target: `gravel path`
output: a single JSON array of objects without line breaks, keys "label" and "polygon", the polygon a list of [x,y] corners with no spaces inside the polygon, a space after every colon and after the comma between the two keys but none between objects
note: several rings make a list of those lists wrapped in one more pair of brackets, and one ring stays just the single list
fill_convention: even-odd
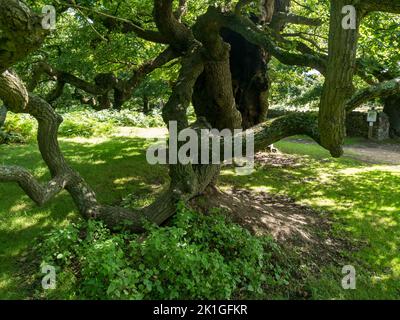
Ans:
[{"label": "gravel path", "polygon": [[400,144],[382,144],[371,142],[366,142],[361,144],[345,147],[345,155],[349,157],[358,159],[365,162],[373,164],[379,164],[400,165]]},{"label": "gravel path", "polygon": [[[345,156],[351,158],[372,164],[400,165],[400,143],[379,143],[366,140],[355,144],[349,145],[344,148],[345,152]],[[311,144],[316,143],[312,141],[307,139],[288,139],[288,141],[297,142],[295,143]]]}]

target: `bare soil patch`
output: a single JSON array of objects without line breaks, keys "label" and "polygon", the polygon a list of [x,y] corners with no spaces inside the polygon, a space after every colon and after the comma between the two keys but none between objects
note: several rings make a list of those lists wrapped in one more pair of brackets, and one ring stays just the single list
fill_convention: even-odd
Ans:
[{"label": "bare soil patch", "polygon": [[281,244],[299,253],[302,260],[312,264],[311,268],[318,270],[326,263],[339,263],[342,259],[341,253],[345,250],[352,250],[348,240],[335,237],[332,232],[332,223],[329,218],[329,213],[318,212],[309,207],[296,204],[294,200],[288,197],[272,195],[262,192],[254,192],[237,188],[233,188],[228,191],[215,190],[193,200],[191,204],[194,208],[204,213],[208,212],[214,208],[220,208],[230,216],[233,221],[241,225],[254,234],[261,235],[270,235]]}]

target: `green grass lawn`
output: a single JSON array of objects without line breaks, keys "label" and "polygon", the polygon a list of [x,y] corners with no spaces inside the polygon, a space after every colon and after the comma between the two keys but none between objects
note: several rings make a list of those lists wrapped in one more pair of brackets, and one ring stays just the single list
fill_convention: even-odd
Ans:
[{"label": "green grass lawn", "polygon": [[[300,203],[310,205],[318,210],[328,211],[334,220],[335,233],[338,237],[351,235],[357,248],[362,244],[361,249],[347,251],[348,264],[357,267],[357,290],[345,291],[340,287],[341,267],[334,265],[327,265],[320,274],[311,275],[307,281],[314,298],[338,299],[345,298],[386,298],[391,299],[400,298],[400,190],[400,166],[373,166],[349,159],[331,159],[326,151],[315,145],[310,144],[304,145],[289,141],[284,141],[276,145],[281,151],[299,155],[303,164],[296,168],[259,167],[251,176],[235,176],[231,170],[223,170],[222,184],[236,185],[246,188],[290,195]],[[118,203],[132,191],[144,200],[168,180],[166,168],[146,165],[145,150],[149,141],[142,138],[110,137],[87,139],[63,139],[60,144],[72,166],[78,170],[97,192],[100,200],[111,204]],[[31,245],[36,237],[58,227],[66,225],[78,216],[70,197],[64,192],[48,205],[38,209],[14,184],[0,184],[0,299],[28,298],[21,285],[24,278],[20,265],[23,254]],[[41,180],[46,181],[48,174],[35,145],[0,146],[0,163],[20,165],[31,169]]]},{"label": "green grass lawn", "polygon": [[234,176],[231,170],[225,171],[224,183],[233,184],[258,191],[265,191],[273,193],[281,193],[292,197],[300,203],[309,205],[318,210],[329,211],[335,221],[334,228],[338,237],[350,235],[354,242],[363,243],[362,248],[354,252],[348,252],[348,264],[354,266],[358,274],[357,290],[344,291],[341,287],[341,266],[327,266],[321,273],[310,278],[310,289],[313,293],[313,298],[329,299],[336,298],[373,299],[400,299],[400,166],[384,166],[372,165],[345,158],[335,159],[330,158],[328,152],[315,144],[299,144],[289,141],[284,141],[275,145],[283,152],[301,156],[303,165],[298,168],[276,168],[267,166],[259,169],[251,176]]},{"label": "green grass lawn", "polygon": [[[145,139],[130,139],[118,137],[114,138],[77,139],[61,140],[61,146],[67,159],[94,188],[98,194],[99,200],[109,203],[120,203],[122,199],[130,193],[135,193],[139,198],[148,198],[167,178],[167,171],[162,167],[148,165],[145,156],[145,150],[148,143]],[[57,227],[65,226],[78,215],[71,199],[65,191],[49,204],[39,208],[13,184],[0,184],[0,299],[15,299],[26,298],[25,293],[20,291],[22,278],[18,265],[21,256],[29,247],[37,236],[44,234]],[[31,170],[41,180],[46,182],[49,178],[45,165],[41,159],[36,145],[0,146],[0,163],[5,164],[10,164],[23,166]]]}]

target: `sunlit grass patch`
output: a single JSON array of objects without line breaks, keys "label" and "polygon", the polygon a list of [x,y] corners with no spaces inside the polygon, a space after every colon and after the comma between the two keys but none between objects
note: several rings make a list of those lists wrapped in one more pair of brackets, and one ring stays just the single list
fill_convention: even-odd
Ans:
[{"label": "sunlit grass patch", "polygon": [[329,211],[331,218],[335,221],[334,228],[338,236],[350,235],[354,240],[364,243],[363,248],[357,252],[349,252],[349,264],[354,264],[360,275],[360,287],[354,292],[343,292],[340,286],[341,274],[341,266],[327,266],[310,286],[315,287],[314,298],[400,298],[399,260],[400,250],[400,181],[399,171],[400,166],[372,165],[348,158],[334,159],[330,158],[328,153],[316,144],[297,143],[293,141],[283,141],[276,145],[280,151],[297,155],[302,165],[293,168],[287,167],[281,168],[267,165],[258,166],[256,171],[249,177],[236,177],[232,168],[223,171],[222,181],[226,186],[231,184],[252,189],[258,191],[267,191],[291,196],[300,204],[307,204],[318,210]]},{"label": "sunlit grass patch", "polygon": [[[119,204],[131,193],[141,195],[140,199],[134,201],[134,205],[146,205],[151,201],[146,199],[153,196],[152,192],[164,184],[168,177],[166,169],[161,166],[148,166],[145,156],[146,148],[151,141],[133,137],[111,137],[71,138],[64,138],[60,139],[61,148],[72,167],[78,170],[82,175],[92,186],[97,193],[100,201],[111,204]],[[17,278],[20,268],[19,258],[22,253],[29,249],[34,239],[38,236],[51,230],[64,227],[73,221],[79,216],[69,195],[64,191],[50,203],[39,209],[16,185],[2,183],[0,189],[0,299],[19,298],[26,298],[26,294],[21,288],[21,283]],[[41,158],[36,144],[0,146],[0,163],[8,165],[19,165],[27,168],[38,178],[42,181],[47,181],[49,177],[48,169]],[[113,160],[118,154],[119,160]]]}]

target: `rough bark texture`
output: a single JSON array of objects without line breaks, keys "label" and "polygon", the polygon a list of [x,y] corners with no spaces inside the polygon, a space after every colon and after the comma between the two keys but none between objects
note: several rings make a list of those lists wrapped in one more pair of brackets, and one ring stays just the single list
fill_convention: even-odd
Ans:
[{"label": "rough bark texture", "polygon": [[11,110],[15,112],[23,112],[28,104],[29,100],[29,94],[24,85],[17,75],[9,71],[4,71],[0,76],[0,97],[4,104]]},{"label": "rough bark texture", "polygon": [[7,110],[5,106],[0,106],[0,128],[4,125],[6,118],[7,114]]},{"label": "rough bark texture", "polygon": [[231,48],[230,55],[230,66],[232,77],[232,82],[236,105],[242,116],[242,128],[247,129],[252,127],[262,122],[266,119],[268,108],[268,93],[270,85],[268,77],[267,67],[271,57],[264,49],[247,41],[240,35],[227,29],[222,29],[222,36],[225,41],[230,44]]},{"label": "rough bark texture", "polygon": [[343,153],[343,145],[346,134],[345,122],[346,118],[345,103],[351,97],[353,90],[353,78],[356,67],[356,54],[358,39],[358,31],[363,12],[357,11],[357,24],[356,29],[344,29],[341,24],[344,17],[342,13],[342,7],[353,3],[346,0],[331,1],[330,20],[329,47],[329,54],[327,68],[327,73],[320,103],[319,114],[319,126],[321,134],[321,142],[324,147],[329,150],[334,157],[340,157]]},{"label": "rough bark texture", "polygon": [[42,17],[33,13],[24,2],[17,0],[0,0],[0,74],[14,64],[22,59],[32,52],[40,47],[48,31],[44,30],[41,25]]},{"label": "rough bark texture", "polygon": [[230,63],[230,58],[231,48],[223,39],[220,34],[221,26],[206,17],[200,17],[194,30],[195,37],[201,41],[205,49],[204,58],[205,59],[204,72],[196,83],[193,102],[197,116],[206,118],[209,123],[215,128],[220,129],[236,129],[241,128],[242,120],[241,115],[237,108],[232,83],[232,75]]},{"label": "rough bark texture", "polygon": [[4,106],[0,106],[0,144],[6,143],[8,138],[8,135],[4,132],[2,131],[2,127],[3,127],[6,120],[7,114],[7,108]]},{"label": "rough bark texture", "polygon": [[399,94],[390,96],[384,99],[383,98],[384,106],[384,113],[388,114],[390,125],[390,134],[392,138],[400,138],[400,92]]},{"label": "rough bark texture", "polygon": [[383,98],[384,104],[390,108],[392,105],[396,110],[396,105],[398,105],[400,92],[400,77],[389,81],[384,81],[380,83],[358,91],[347,101],[346,106],[346,111],[349,112],[355,109],[360,106],[364,103],[370,100],[377,98]]}]

